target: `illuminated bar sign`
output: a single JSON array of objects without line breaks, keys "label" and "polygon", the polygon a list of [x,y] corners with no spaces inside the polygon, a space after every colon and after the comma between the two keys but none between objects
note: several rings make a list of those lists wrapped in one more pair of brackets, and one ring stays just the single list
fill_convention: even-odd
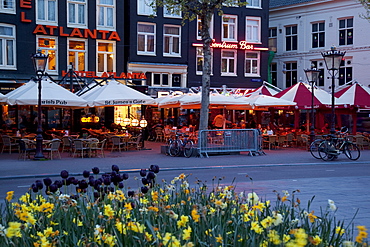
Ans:
[{"label": "illuminated bar sign", "polygon": [[[259,47],[255,47],[254,44],[250,44],[246,42],[248,41],[240,41],[237,43],[219,42],[215,42],[214,38],[213,41],[210,45],[211,48],[230,49],[250,50],[255,50],[257,51],[266,50],[267,52],[268,48]],[[203,44],[195,43],[191,44],[196,47],[203,47]]]},{"label": "illuminated bar sign", "polygon": [[[74,71],[79,77],[88,78],[107,78],[109,77],[123,79],[135,79],[146,80],[147,78],[145,74],[146,73],[127,73],[121,72],[123,73],[118,74],[115,72],[104,72],[100,75],[102,76],[98,76],[95,71]],[[62,74],[63,77],[67,75],[68,73],[68,71],[64,71],[63,69]]]}]

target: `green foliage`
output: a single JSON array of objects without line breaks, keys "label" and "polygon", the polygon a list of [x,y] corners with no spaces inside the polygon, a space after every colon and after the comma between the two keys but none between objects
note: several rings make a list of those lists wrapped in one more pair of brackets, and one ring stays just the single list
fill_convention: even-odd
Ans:
[{"label": "green foliage", "polygon": [[362,17],[369,20],[370,22],[370,0],[359,0],[359,1],[363,6],[366,12],[366,13],[361,15],[361,17]]}]

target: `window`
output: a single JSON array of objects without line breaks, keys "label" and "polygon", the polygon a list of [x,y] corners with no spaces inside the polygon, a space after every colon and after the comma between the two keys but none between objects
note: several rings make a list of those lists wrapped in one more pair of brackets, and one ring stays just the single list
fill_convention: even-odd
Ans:
[{"label": "window", "polygon": [[352,69],[351,60],[342,60],[341,63],[339,70],[338,76],[339,78],[339,85],[343,85],[351,81],[352,79]]},{"label": "window", "polygon": [[249,43],[260,43],[260,22],[261,24],[260,18],[252,17],[247,17],[246,20],[246,41]]},{"label": "window", "polygon": [[[196,75],[202,75],[203,73],[204,57],[203,48],[201,47],[196,47]],[[211,50],[211,75],[212,73],[213,62],[212,58],[213,56],[212,52],[212,48]]]},{"label": "window", "polygon": [[3,13],[11,13],[15,14],[15,0],[1,0],[0,3],[0,12]]},{"label": "window", "polygon": [[221,76],[235,76],[236,74],[236,51],[228,50],[222,50],[221,53]]},{"label": "window", "polygon": [[115,27],[115,0],[98,0],[97,9],[97,24],[98,28],[109,29],[114,29]]},{"label": "window", "polygon": [[57,7],[57,0],[37,0],[37,23],[52,23],[56,24],[57,22],[57,12],[58,14]]},{"label": "window", "polygon": [[87,16],[86,17],[87,9],[87,4],[86,0],[69,0],[68,3],[68,25],[77,26],[86,26],[86,22]]},{"label": "window", "polygon": [[[201,25],[201,20],[198,15],[197,18],[197,39],[200,40],[202,39],[201,33],[202,23]],[[209,32],[211,39],[213,36],[213,15],[212,18],[210,22]]]},{"label": "window", "polygon": [[102,41],[98,41],[97,44],[97,71],[98,73],[107,72],[115,72],[115,42]]},{"label": "window", "polygon": [[225,15],[223,15],[222,18],[222,40],[225,41],[237,41],[237,16]]},{"label": "window", "polygon": [[169,86],[169,74],[165,73],[153,73],[152,76],[152,85],[155,86]]},{"label": "window", "polygon": [[259,52],[246,52],[245,55],[245,76],[259,76],[260,72],[259,66],[260,64],[260,56]]},{"label": "window", "polygon": [[137,11],[138,15],[155,15],[155,10],[152,6],[151,8],[152,0],[137,0]]},{"label": "window", "polygon": [[58,62],[57,64],[58,58],[57,49],[58,45],[57,42],[57,38],[45,37],[40,37],[42,36],[38,37],[37,38],[37,42],[38,46],[36,50],[41,49],[42,53],[47,54],[48,54],[48,60],[47,65],[46,72],[54,74],[58,72]]},{"label": "window", "polygon": [[261,1],[259,0],[248,0],[246,6],[246,7],[251,8],[261,8]]},{"label": "window", "polygon": [[283,65],[285,65],[286,81],[286,88],[287,88],[297,83],[297,63],[295,62],[288,62]]},{"label": "window", "polygon": [[318,77],[318,81],[316,83],[317,86],[324,87],[325,85],[324,76],[324,72],[323,63],[321,60],[320,62],[316,61],[311,61],[312,64],[314,68],[317,68],[320,72]]},{"label": "window", "polygon": [[269,31],[269,50],[275,52],[277,52],[277,28],[270,28]]},{"label": "window", "polygon": [[353,18],[346,18],[348,19],[343,19],[339,20],[339,45],[352,45],[353,43]]},{"label": "window", "polygon": [[0,24],[0,68],[3,69],[14,69],[16,68],[15,57],[16,59],[15,52],[16,39],[15,36],[15,26],[12,25]]},{"label": "window", "polygon": [[179,7],[175,7],[172,9],[166,8],[168,7],[163,7],[164,17],[180,18],[182,17],[182,13]]},{"label": "window", "polygon": [[164,28],[164,55],[167,56],[180,56],[180,37],[181,39],[180,33],[181,31],[180,26],[175,26],[165,25]]},{"label": "window", "polygon": [[312,26],[312,48],[325,47],[325,23],[323,22],[319,22],[321,23],[313,23]]},{"label": "window", "polygon": [[73,64],[75,70],[80,71],[84,71],[86,70],[87,62],[86,55],[87,53],[86,48],[87,50],[86,40],[75,40],[69,39],[68,42],[68,64]]},{"label": "window", "polygon": [[137,54],[144,55],[155,55],[155,42],[156,44],[155,35],[155,31],[156,27],[155,24],[143,23],[138,23],[138,38],[137,43],[138,45],[137,50]]},{"label": "window", "polygon": [[286,35],[286,51],[298,50],[297,49],[298,38],[297,33],[297,26],[295,25],[293,26],[289,26],[285,27]]},{"label": "window", "polygon": [[270,66],[270,73],[271,81],[270,83],[275,86],[277,86],[277,63],[271,63]]}]

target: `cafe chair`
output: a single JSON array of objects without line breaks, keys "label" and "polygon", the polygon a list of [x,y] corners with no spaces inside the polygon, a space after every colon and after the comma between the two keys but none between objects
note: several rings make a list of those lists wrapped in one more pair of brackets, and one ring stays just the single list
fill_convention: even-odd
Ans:
[{"label": "cafe chair", "polygon": [[89,153],[89,147],[86,147],[84,141],[79,139],[75,139],[73,142],[73,156],[74,158],[76,154],[80,154],[81,158],[84,158],[85,153],[87,156]]},{"label": "cafe chair", "polygon": [[158,142],[163,142],[165,140],[164,136],[164,132],[162,128],[156,128],[155,131],[156,137],[155,141]]},{"label": "cafe chair", "polygon": [[365,147],[364,142],[364,136],[360,135],[355,135],[354,138],[354,142],[360,149],[364,150],[364,145]]},{"label": "cafe chair", "polygon": [[9,152],[10,155],[13,149],[19,150],[19,144],[11,140],[13,139],[9,138],[11,137],[7,135],[2,135],[2,141],[3,145],[1,153],[2,153],[6,150],[10,151]]},{"label": "cafe chair", "polygon": [[127,147],[128,149],[133,148],[137,150],[140,150],[142,147],[142,136],[140,133],[138,136],[131,138],[131,140],[127,143]]},{"label": "cafe chair", "polygon": [[97,142],[92,142],[90,145],[90,157],[94,157],[93,156],[97,157],[100,152],[100,156],[104,158],[105,157],[104,150],[107,139],[104,139],[104,140]]},{"label": "cafe chair", "polygon": [[127,147],[125,142],[121,142],[121,137],[117,136],[112,136],[111,139],[112,143],[112,147],[111,152],[115,151],[113,150],[119,150],[117,151],[121,152],[121,148],[124,148],[122,149],[127,150]]},{"label": "cafe chair", "polygon": [[286,146],[286,138],[287,140],[286,136],[282,135],[279,135],[277,138],[277,145],[278,147],[282,147]]},{"label": "cafe chair", "polygon": [[30,156],[31,154],[35,155],[36,153],[36,148],[32,147],[32,145],[26,141],[24,140],[19,140],[19,154],[18,159],[21,159],[26,160],[26,158],[31,159]]},{"label": "cafe chair", "polygon": [[277,139],[275,135],[269,135],[263,140],[263,144],[268,147],[269,150],[273,149],[272,148],[272,147],[276,148],[276,145]]},{"label": "cafe chair", "polygon": [[63,136],[61,140],[62,140],[62,148],[61,152],[68,151],[71,155],[72,151],[73,141],[71,137],[67,136]]},{"label": "cafe chair", "polygon": [[58,155],[60,160],[61,158],[61,156],[59,150],[61,142],[60,139],[54,139],[49,143],[48,147],[43,149],[43,151],[48,153],[48,155],[49,159],[53,160],[53,156]]}]

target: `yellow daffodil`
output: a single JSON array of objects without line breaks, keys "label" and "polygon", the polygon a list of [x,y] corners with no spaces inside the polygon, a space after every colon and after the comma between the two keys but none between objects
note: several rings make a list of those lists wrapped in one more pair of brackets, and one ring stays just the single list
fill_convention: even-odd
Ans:
[{"label": "yellow daffodil", "polygon": [[9,203],[13,198],[14,194],[14,191],[8,191],[7,194],[6,199]]},{"label": "yellow daffodil", "polygon": [[20,228],[22,225],[21,223],[17,222],[9,222],[8,224],[9,226],[6,230],[6,235],[8,238],[17,237],[22,237],[20,230]]},{"label": "yellow daffodil", "polygon": [[216,242],[223,244],[221,243],[223,243],[223,239],[221,235],[219,234],[216,238],[215,236]]},{"label": "yellow daffodil", "polygon": [[312,224],[315,220],[316,218],[317,220],[317,216],[314,215],[314,211],[312,211],[312,212],[307,215],[307,216],[309,219]]},{"label": "yellow daffodil", "polygon": [[183,230],[182,237],[183,240],[189,240],[191,238],[191,234],[192,230],[190,226],[188,226],[188,228]]},{"label": "yellow daffodil", "polygon": [[312,244],[316,246],[317,245],[319,245],[322,241],[322,239],[317,235],[313,237],[312,237],[309,239]]},{"label": "yellow daffodil", "polygon": [[196,208],[193,208],[193,210],[191,212],[192,219],[196,222],[199,222],[200,216],[197,211]]},{"label": "yellow daffodil", "polygon": [[187,216],[181,215],[183,216],[181,216],[179,221],[177,221],[177,225],[180,229],[180,227],[185,227],[187,224],[189,220],[189,217]]},{"label": "yellow daffodil", "polygon": [[343,235],[345,233],[345,229],[342,228],[338,226],[337,228],[336,226],[335,232],[336,234]]},{"label": "yellow daffodil", "polygon": [[108,205],[104,205],[104,215],[110,218],[113,218],[114,216],[114,210],[113,210],[111,205],[109,203]]}]

